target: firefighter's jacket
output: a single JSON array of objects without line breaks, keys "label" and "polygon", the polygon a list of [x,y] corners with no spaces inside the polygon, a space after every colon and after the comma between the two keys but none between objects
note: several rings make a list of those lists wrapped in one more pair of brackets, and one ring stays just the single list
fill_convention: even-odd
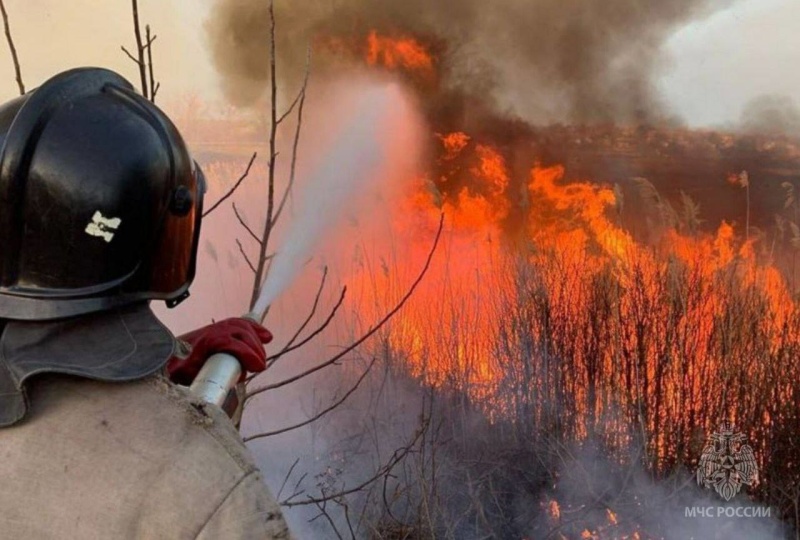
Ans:
[{"label": "firefighter's jacket", "polygon": [[114,383],[50,374],[31,378],[27,388],[29,405],[25,419],[0,431],[0,539],[204,539],[285,539],[290,537],[281,512],[233,425],[220,410],[192,400],[186,391],[156,374],[134,382]]}]

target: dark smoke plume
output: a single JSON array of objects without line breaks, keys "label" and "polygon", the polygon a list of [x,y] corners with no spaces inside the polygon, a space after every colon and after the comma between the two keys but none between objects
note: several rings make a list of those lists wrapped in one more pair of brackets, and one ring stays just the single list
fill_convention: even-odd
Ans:
[{"label": "dark smoke plume", "polygon": [[741,128],[745,133],[762,134],[781,134],[797,138],[800,138],[800,110],[791,97],[778,95],[762,95],[751,100],[744,106],[741,119]]},{"label": "dark smoke plume", "polygon": [[[285,83],[303,67],[306,46],[327,37],[358,39],[375,30],[383,34],[414,37],[440,51],[438,69],[445,89],[486,99],[491,98],[498,109],[510,109],[527,119],[539,122],[564,121],[582,123],[614,121],[626,122],[659,120],[666,114],[651,81],[661,65],[661,46],[671,33],[683,24],[729,4],[734,0],[492,0],[305,0],[301,2],[275,0],[278,38],[284,69],[280,75]],[[228,97],[238,105],[252,104],[262,96],[268,77],[269,19],[267,0],[217,0],[209,19],[208,31],[214,59]],[[330,64],[331,57],[316,55],[315,70]]]}]

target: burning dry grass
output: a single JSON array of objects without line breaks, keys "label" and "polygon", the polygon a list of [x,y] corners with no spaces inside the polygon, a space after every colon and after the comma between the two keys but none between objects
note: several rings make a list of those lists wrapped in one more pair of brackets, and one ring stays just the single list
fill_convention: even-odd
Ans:
[{"label": "burning dry grass", "polygon": [[[442,246],[422,288],[370,349],[393,373],[436,395],[440,428],[436,441],[443,457],[436,465],[429,458],[403,478],[401,493],[388,507],[405,506],[399,523],[378,512],[376,519],[390,529],[457,538],[493,534],[508,538],[561,533],[562,523],[548,522],[540,501],[564,481],[559,471],[570,466],[569,449],[591,445],[618,479],[640,463],[652,478],[671,479],[676,472],[694,467],[707,437],[723,419],[732,420],[746,433],[759,461],[760,484],[750,493],[791,519],[798,499],[800,451],[795,440],[800,413],[800,307],[773,261],[782,255],[767,247],[764,234],[746,237],[739,228],[724,221],[707,233],[659,202],[658,233],[633,235],[621,224],[626,191],[590,181],[567,181],[565,167],[534,165],[521,180],[508,154],[461,131],[434,136],[439,152],[428,173],[416,179],[404,199],[389,201],[393,246],[374,256],[365,245],[342,278],[350,285],[349,304],[353,317],[343,335],[354,334],[396,302],[409,275],[425,255],[440,211],[447,213],[449,223]],[[659,512],[657,503],[641,508],[643,487],[610,504],[559,495],[563,507],[586,510],[564,530],[600,538],[665,536],[663,522],[640,516]],[[206,168],[219,193],[241,172],[239,167],[215,163]],[[456,495],[443,486],[467,483],[470,492]],[[259,189],[259,170],[245,192]],[[508,229],[512,212],[516,229]]]},{"label": "burning dry grass", "polygon": [[[475,98],[439,88],[438,59],[424,43],[405,34],[369,32],[365,34],[317,37],[330,54],[351,57],[372,69],[398,73],[422,95],[431,125],[428,168],[403,200],[390,200],[393,246],[374,255],[362,248],[344,279],[350,286],[351,334],[378,318],[402,295],[405,276],[423,260],[440,211],[450,220],[437,260],[409,306],[390,323],[372,350],[396,376],[436,396],[440,438],[428,442],[431,453],[439,444],[444,459],[421,456],[395,488],[403,495],[379,505],[378,518],[388,537],[424,536],[521,538],[535,530],[536,536],[602,538],[644,538],[664,536],[670,520],[648,519],[642,514],[659,512],[657,497],[644,507],[640,497],[648,488],[627,489],[631,469],[643,465],[649,478],[667,479],[695,465],[708,434],[723,420],[732,420],[747,435],[759,461],[761,481],[752,494],[791,519],[800,505],[800,453],[795,442],[800,416],[800,307],[776,262],[788,260],[774,249],[787,244],[750,229],[750,185],[748,179],[744,227],[713,218],[710,226],[702,227],[698,204],[682,193],[683,212],[676,212],[652,184],[639,177],[627,189],[595,182],[596,178],[617,178],[608,162],[612,155],[645,170],[653,160],[670,161],[670,175],[660,186],[724,166],[762,162],[765,154],[796,166],[798,152],[795,144],[679,130],[608,126],[534,128],[497,116]],[[618,495],[609,503],[603,489],[554,504],[539,504],[569,476],[558,472],[584,462],[569,457],[573,449],[593,448],[592,463],[602,463]],[[746,202],[722,177],[711,174],[702,189]],[[566,177],[570,165],[560,155],[597,168],[583,180]],[[715,160],[713,168],[681,171],[675,165]],[[570,505],[584,512],[566,528],[562,521]],[[598,471],[584,471],[569,481],[586,486]],[[650,521],[651,529],[639,528],[639,521]],[[392,511],[403,505],[403,520]],[[631,186],[648,194],[636,197]]]},{"label": "burning dry grass", "polygon": [[[529,210],[526,242],[510,242],[500,225],[506,209],[496,203],[507,187],[505,162],[495,152],[479,152],[480,164],[470,170],[476,189],[463,188],[457,198],[439,201],[423,181],[396,214],[396,229],[408,244],[406,258],[412,268],[423,246],[416,244],[441,205],[452,220],[437,266],[427,275],[427,286],[391,324],[379,351],[422,383],[456,399],[442,413],[445,424],[453,423],[453,459],[491,461],[505,473],[491,472],[474,486],[482,503],[493,505],[495,473],[505,475],[521,466],[507,459],[509,453],[533,468],[526,474],[534,484],[550,476],[559,464],[536,454],[575,444],[599,445],[612,467],[637,461],[656,479],[694,468],[707,436],[722,420],[731,420],[745,432],[758,457],[762,481],[751,494],[791,517],[796,500],[785,494],[798,486],[800,460],[795,441],[800,411],[800,309],[780,271],[758,256],[754,243],[723,222],[714,234],[683,234],[672,228],[662,234],[657,245],[642,245],[614,221],[618,195],[611,189],[587,182],[565,183],[563,167],[533,168],[526,195]],[[372,299],[356,308],[365,319],[382,308],[373,299],[390,297],[397,269],[384,266],[383,273],[367,272],[350,276]],[[615,522],[586,529],[591,538],[621,537]],[[464,424],[463,414],[485,417],[490,425],[477,432]],[[445,157],[463,146],[464,137],[442,137]],[[535,499],[542,487],[514,488]],[[640,535],[626,520],[627,534]],[[551,465],[533,467],[535,459]],[[497,520],[510,518],[501,511]]]},{"label": "burning dry grass", "polygon": [[[527,213],[522,234],[512,239],[502,223],[508,210],[511,171],[507,158],[488,145],[478,146],[466,133],[438,136],[442,150],[439,165],[449,166],[471,147],[476,151],[459,171],[464,179],[457,198],[441,192],[431,177],[418,177],[405,199],[390,201],[393,244],[377,261],[364,245],[345,276],[352,318],[344,335],[358,332],[358,324],[369,324],[403,293],[406,279],[425,255],[440,209],[450,221],[442,245],[423,286],[368,352],[383,359],[386,368],[419,392],[435,395],[438,431],[426,444],[440,456],[412,458],[389,505],[397,520],[376,509],[375,520],[402,537],[427,531],[434,536],[462,538],[492,534],[507,538],[589,534],[591,538],[669,538],[660,516],[659,495],[642,507],[648,488],[626,486],[629,469],[643,465],[649,476],[672,481],[674,473],[693,468],[707,437],[723,419],[731,419],[746,433],[760,463],[760,484],[750,493],[791,519],[799,477],[796,432],[800,416],[800,310],[782,275],[765,257],[760,238],[745,239],[734,226],[722,222],[713,234],[663,225],[656,244],[639,243],[619,223],[620,191],[588,181],[566,183],[564,167],[533,167],[521,198]],[[569,454],[587,446],[594,448],[607,478],[620,495],[610,502],[559,488],[576,459]],[[241,171],[228,164],[206,166],[218,191]],[[564,511],[575,512],[568,524],[545,517],[553,508],[540,502],[555,494]],[[576,471],[579,485],[598,471]],[[451,493],[454,485],[469,486],[465,493]],[[260,185],[255,177],[246,192]]]},{"label": "burning dry grass", "polygon": [[[454,375],[465,389],[478,388],[492,396],[478,396],[492,415],[518,410],[522,399],[536,412],[534,422],[554,406],[559,412],[554,419],[575,437],[584,437],[598,418],[615,411],[625,411],[631,425],[644,420],[649,431],[688,434],[709,428],[732,413],[739,424],[772,430],[775,422],[796,420],[796,364],[790,360],[800,344],[800,316],[778,273],[741,255],[726,225],[715,238],[676,241],[673,247],[644,248],[616,240],[606,252],[590,244],[588,234],[562,233],[549,245],[532,247],[528,254],[482,253],[482,266],[460,274],[458,266],[470,266],[462,250],[431,280],[436,283],[393,325],[393,345],[408,352],[410,369],[432,384],[442,384]],[[659,439],[653,459],[660,460],[687,446]],[[747,395],[771,396],[756,401]],[[599,243],[606,243],[607,235],[599,234]],[[625,245],[625,258],[616,256]],[[784,413],[773,408],[789,406]]]}]

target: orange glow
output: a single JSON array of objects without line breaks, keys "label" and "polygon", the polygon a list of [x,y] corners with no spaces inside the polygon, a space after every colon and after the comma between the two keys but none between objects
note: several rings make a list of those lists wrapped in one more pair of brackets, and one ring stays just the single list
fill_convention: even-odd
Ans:
[{"label": "orange glow", "polygon": [[415,76],[419,80],[429,83],[436,80],[436,59],[429,47],[415,38],[396,34],[385,35],[373,30],[361,37],[329,35],[320,35],[315,38],[315,48],[333,56],[343,58],[365,64],[370,67],[399,72]]},{"label": "orange glow", "polygon": [[532,172],[529,187],[532,196],[542,199],[542,204],[558,212],[559,218],[549,223],[534,222],[532,232],[540,241],[549,239],[559,243],[566,241],[583,245],[588,238],[584,238],[586,232],[608,255],[623,258],[632,247],[632,240],[628,234],[611,223],[607,215],[616,202],[613,190],[582,182],[562,184],[565,172],[562,166],[544,168],[536,166]]},{"label": "orange glow", "polygon": [[504,193],[509,183],[509,178],[504,158],[494,148],[484,145],[477,145],[476,152],[480,161],[480,165],[473,170],[473,174],[489,184],[491,192],[496,195]]},{"label": "orange glow", "polygon": [[554,520],[558,521],[561,516],[560,507],[557,501],[551,500],[548,506],[548,510],[550,515]]},{"label": "orange glow", "polygon": [[462,132],[456,132],[443,135],[438,135],[444,147],[445,152],[442,159],[449,160],[453,160],[463,151],[470,141],[470,137],[466,134]]},{"label": "orange glow", "polygon": [[380,66],[390,69],[402,68],[409,71],[432,73],[434,66],[433,59],[426,47],[413,38],[394,38],[380,35],[375,31],[371,31],[367,38],[367,52],[366,61],[371,66]]},{"label": "orange glow", "polygon": [[[750,227],[750,178],[745,171],[729,174],[727,187],[720,177],[719,190],[741,189],[742,215],[733,220],[690,226],[675,219],[662,219],[655,225],[626,222],[622,209],[633,186],[613,186],[627,178],[577,178],[564,165],[541,162],[553,156],[499,133],[491,124],[471,132],[465,127],[481,120],[464,106],[467,121],[433,124],[428,169],[420,173],[400,200],[391,203],[392,255],[398,262],[377,272],[361,266],[344,280],[355,290],[363,290],[352,310],[364,321],[377,320],[401,293],[411,274],[423,264],[441,211],[447,216],[441,243],[421,287],[385,329],[382,343],[418,381],[462,393],[492,421],[508,418],[542,429],[558,429],[559,437],[580,441],[595,436],[613,448],[626,448],[644,434],[650,467],[657,472],[696,460],[695,437],[713,428],[720,419],[738,415],[736,400],[750,408],[749,426],[758,426],[792,419],[791,413],[770,409],[764,404],[796,402],[797,384],[783,381],[800,380],[800,368],[792,360],[800,348],[800,305],[772,255],[781,251]],[[438,64],[431,47],[409,36],[371,32],[349,44],[335,46],[368,65],[415,74],[433,74]],[[619,152],[619,140],[609,137],[598,149]],[[547,512],[557,520],[561,510],[555,501],[547,503]],[[695,144],[678,131],[672,133],[681,145]],[[609,511],[607,528],[617,525],[617,515]],[[416,86],[420,77],[402,77]],[[606,533],[595,527],[588,537]]]},{"label": "orange glow", "polygon": [[[736,363],[748,371],[737,380],[746,392],[754,377],[782,367],[781,353],[792,340],[800,341],[800,316],[781,272],[760,259],[756,239],[744,239],[740,230],[730,223],[720,222],[714,234],[684,234],[675,229],[667,230],[656,245],[639,244],[616,220],[618,200],[614,189],[588,180],[568,180],[564,166],[533,166],[526,184],[526,241],[521,248],[506,241],[506,223],[511,211],[511,175],[506,157],[498,148],[460,132],[440,135],[438,163],[453,168],[440,180],[420,176],[402,202],[393,206],[395,238],[406,250],[400,258],[410,268],[420,268],[441,210],[445,212],[447,225],[441,245],[423,284],[405,309],[391,323],[387,339],[393,350],[401,351],[411,374],[434,386],[449,386],[465,391],[491,420],[525,410],[534,423],[546,423],[550,402],[568,396],[568,436],[580,440],[597,431],[611,443],[622,447],[631,442],[630,428],[642,412],[657,463],[674,455],[679,444],[662,433],[679,431],[677,426],[722,413],[708,405],[713,396],[722,394],[733,379],[718,377]],[[758,354],[774,359],[774,369],[750,360],[752,353],[741,345],[724,341],[749,308],[763,314],[748,331],[757,332],[764,345]],[[355,275],[349,280],[382,291],[399,291],[398,282],[376,280],[374,276]],[[365,321],[382,311],[374,303],[357,307]],[[548,513],[556,515],[557,504],[549,503]],[[457,182],[443,193],[442,182]],[[791,389],[766,387],[790,395]],[[617,516],[609,511],[608,520],[613,525]]]}]

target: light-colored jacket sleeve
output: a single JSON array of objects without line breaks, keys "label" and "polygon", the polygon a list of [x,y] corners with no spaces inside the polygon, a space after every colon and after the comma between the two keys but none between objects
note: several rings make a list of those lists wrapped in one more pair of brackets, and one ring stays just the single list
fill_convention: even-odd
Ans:
[{"label": "light-colored jacket sleeve", "polygon": [[196,540],[216,540],[220,539],[243,540],[291,540],[291,536],[283,517],[279,506],[266,487],[259,473],[254,471],[243,478],[230,492],[203,527],[198,535]]}]

